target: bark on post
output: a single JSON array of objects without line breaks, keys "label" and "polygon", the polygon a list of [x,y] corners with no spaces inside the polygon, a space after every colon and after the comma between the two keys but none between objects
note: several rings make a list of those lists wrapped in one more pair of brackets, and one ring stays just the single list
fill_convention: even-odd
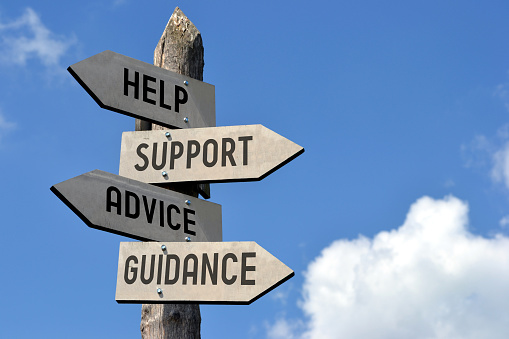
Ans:
[{"label": "bark on post", "polygon": [[[203,81],[204,51],[200,32],[178,7],[173,13],[154,52],[154,65],[194,78]],[[200,330],[201,318],[199,305],[195,304],[143,304],[142,309],[140,329],[143,339],[191,339],[200,338]],[[210,196],[209,185],[186,184],[173,184],[163,186],[169,189],[196,197],[198,197],[198,192],[207,198]],[[161,130],[166,128],[159,125],[149,123],[136,119],[136,130]]]}]

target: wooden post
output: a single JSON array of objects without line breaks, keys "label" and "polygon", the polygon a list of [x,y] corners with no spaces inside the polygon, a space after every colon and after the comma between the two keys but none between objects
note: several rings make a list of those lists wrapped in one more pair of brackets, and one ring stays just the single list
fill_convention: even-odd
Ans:
[{"label": "wooden post", "polygon": [[[170,18],[161,38],[154,52],[154,65],[203,81],[204,53],[201,35],[193,23],[185,16],[181,10],[177,7]],[[201,318],[199,304],[143,304],[142,309],[140,329],[143,339],[193,339],[200,338],[200,330]],[[185,183],[174,183],[163,187],[198,198],[198,192],[206,198],[210,197],[209,185],[201,185]],[[166,128],[137,119],[136,124],[136,130],[161,130]]]}]

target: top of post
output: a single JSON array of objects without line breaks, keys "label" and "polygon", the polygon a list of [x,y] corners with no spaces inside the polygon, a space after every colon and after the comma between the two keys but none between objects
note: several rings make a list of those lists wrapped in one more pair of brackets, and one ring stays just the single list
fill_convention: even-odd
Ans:
[{"label": "top of post", "polygon": [[166,27],[158,43],[154,52],[154,65],[203,81],[204,52],[201,34],[196,27],[178,7],[176,7],[166,26]]}]

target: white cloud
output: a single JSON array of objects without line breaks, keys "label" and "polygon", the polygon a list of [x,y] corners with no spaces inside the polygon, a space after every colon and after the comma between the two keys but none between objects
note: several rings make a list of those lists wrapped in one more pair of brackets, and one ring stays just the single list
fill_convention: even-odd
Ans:
[{"label": "white cloud", "polygon": [[490,154],[494,152],[493,148],[494,148],[493,142],[491,141],[483,135],[478,135],[468,144],[464,144],[461,146],[461,150],[464,161],[464,164],[466,168],[484,167],[489,161]]},{"label": "white cloud", "polygon": [[501,228],[507,228],[509,224],[509,215],[507,215],[503,217],[499,222]]},{"label": "white cloud", "polygon": [[11,129],[15,127],[15,124],[6,120],[0,111],[0,130],[7,130]]},{"label": "white cloud", "polygon": [[11,22],[6,23],[0,21],[0,30],[1,36],[0,49],[1,60],[5,63],[12,63],[20,65],[25,65],[28,59],[37,58],[45,67],[54,67],[59,65],[60,58],[64,55],[70,46],[75,43],[75,38],[61,37],[57,36],[48,29],[42,22],[38,14],[32,8],[27,8],[22,16]]},{"label": "white cloud", "polygon": [[491,173],[492,178],[496,182],[500,182],[504,183],[507,188],[509,188],[509,142],[506,142],[504,146],[498,150],[493,154],[493,167]]},{"label": "white cloud", "polygon": [[16,126],[16,124],[12,122],[7,121],[3,115],[1,111],[0,113],[0,141],[6,132],[15,128]]},{"label": "white cloud", "polygon": [[507,83],[503,83],[505,84],[499,84],[496,88],[494,92],[494,95],[498,97],[504,104],[504,105],[509,112],[509,84]]},{"label": "white cloud", "polygon": [[271,339],[290,339],[297,338],[296,332],[302,327],[302,322],[289,322],[284,319],[285,318],[281,318],[276,321],[274,325],[268,327],[267,337]]},{"label": "white cloud", "polygon": [[308,319],[305,331],[295,332],[292,321],[278,320],[269,333],[271,338],[278,338],[277,334],[310,338],[380,338],[451,339],[506,338],[509,331],[509,309],[506,305],[509,295],[509,238],[499,234],[493,238],[484,238],[470,233],[468,229],[468,204],[452,196],[436,200],[425,196],[412,205],[403,225],[396,230],[380,232],[372,239],[361,236],[353,240],[337,240],[324,250],[309,266],[306,273],[301,306]]},{"label": "white cloud", "polygon": [[497,183],[502,183],[505,187],[509,189],[509,124],[506,124],[497,130],[496,134],[492,137],[489,138],[483,135],[478,135],[467,145],[463,145],[461,147],[466,167],[490,168],[489,172],[492,180]]}]

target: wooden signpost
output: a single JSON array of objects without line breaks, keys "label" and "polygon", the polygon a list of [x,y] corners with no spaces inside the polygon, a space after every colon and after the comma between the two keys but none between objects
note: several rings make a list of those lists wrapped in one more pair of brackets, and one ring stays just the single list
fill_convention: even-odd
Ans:
[{"label": "wooden signpost", "polygon": [[261,125],[217,127],[164,131],[123,132],[122,139],[119,175],[149,183],[182,182],[223,182],[260,180],[292,160],[304,152],[303,148]]},{"label": "wooden signpost", "polygon": [[[215,107],[214,86],[201,82],[203,69],[203,47],[199,32],[177,6],[155,51],[155,66],[109,51],[102,52],[71,66],[67,69],[101,107],[157,124],[149,131],[125,132],[122,138],[119,175],[95,170],[55,185],[50,189],[90,227],[149,242],[120,243],[116,297],[118,303],[143,303],[141,328],[142,338],[198,338],[200,330],[200,317],[198,303],[219,304],[249,304],[292,277],[293,271],[254,242],[222,242],[221,206],[197,198],[197,191],[192,188],[196,183],[260,180],[303,153],[303,148],[261,125],[215,127]],[[170,184],[184,194],[154,186],[147,183]],[[137,129],[147,127],[146,123],[137,122]],[[209,196],[208,189],[202,189],[203,196]],[[161,130],[161,126],[179,129]],[[177,73],[163,68],[175,69]]]},{"label": "wooden signpost", "polygon": [[120,303],[190,303],[213,304],[249,304],[292,277],[294,272],[255,242],[207,242],[203,243],[123,242],[120,246],[117,279],[116,300]]},{"label": "wooden signpost", "polygon": [[51,189],[58,197],[90,227],[144,241],[199,241],[222,241],[222,230],[221,209],[220,205],[182,194],[98,170],[94,170],[55,185]]}]

